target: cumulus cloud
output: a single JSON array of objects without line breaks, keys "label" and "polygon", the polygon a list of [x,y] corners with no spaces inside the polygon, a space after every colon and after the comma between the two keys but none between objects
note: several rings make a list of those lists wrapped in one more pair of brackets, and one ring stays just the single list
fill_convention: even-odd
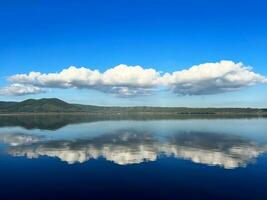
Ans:
[{"label": "cumulus cloud", "polygon": [[240,90],[241,88],[254,85],[258,83],[267,83],[267,78],[263,76],[252,71],[252,68],[244,66],[242,63],[235,63],[231,61],[221,61],[216,63],[207,63],[194,66],[188,69],[171,73],[167,73],[163,75],[162,79],[162,83],[166,85],[171,88],[173,92],[184,95],[196,95],[211,94],[215,94],[234,91]]},{"label": "cumulus cloud", "polygon": [[17,96],[25,95],[30,94],[44,93],[45,91],[45,90],[35,86],[31,85],[26,85],[20,84],[14,83],[16,84],[12,84],[6,87],[1,88],[0,91],[0,95]]},{"label": "cumulus cloud", "polygon": [[33,85],[39,87],[63,88],[77,87],[80,88],[93,86],[98,85],[101,78],[99,77],[101,76],[99,71],[97,70],[91,70],[83,67],[79,68],[77,68],[73,66],[69,67],[70,68],[65,69],[58,73],[54,73],[42,74],[39,72],[31,72],[28,74],[17,74],[12,76],[8,78],[8,80],[14,83],[18,83],[28,85]]},{"label": "cumulus cloud", "polygon": [[49,73],[31,72],[28,74],[16,74],[8,78],[12,85],[2,89],[1,88],[2,94],[14,94],[21,95],[31,93],[39,93],[45,91],[40,88],[65,88],[92,89],[121,96],[127,97],[152,94],[154,92],[160,87],[166,87],[175,93],[183,95],[200,95],[213,94],[236,91],[246,87],[261,83],[267,83],[267,78],[252,71],[252,68],[246,66],[241,63],[237,63],[230,61],[221,61],[214,63],[207,63],[193,66],[188,69],[162,74],[158,71],[152,68],[146,69],[140,66],[135,66],[119,65],[102,72],[83,67],[79,68],[72,66],[57,73]]},{"label": "cumulus cloud", "polygon": [[54,73],[42,74],[39,72],[31,72],[28,74],[20,74],[14,75],[8,78],[9,82],[16,83],[27,85],[31,85],[37,87],[60,88],[81,88],[94,89],[99,90],[104,92],[117,94],[120,96],[130,96],[143,95],[151,93],[151,89],[157,85],[159,81],[157,80],[160,78],[159,74],[156,70],[152,69],[145,69],[140,66],[135,66],[119,65],[115,67],[107,70],[103,73],[101,73],[97,70],[92,70],[88,68],[83,67],[79,68],[72,66],[58,73]]}]

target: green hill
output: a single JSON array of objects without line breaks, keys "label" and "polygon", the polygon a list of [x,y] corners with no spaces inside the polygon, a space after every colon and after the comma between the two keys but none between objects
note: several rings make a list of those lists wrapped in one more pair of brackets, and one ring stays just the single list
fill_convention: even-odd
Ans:
[{"label": "green hill", "polygon": [[10,103],[6,104],[4,103],[0,104],[0,112],[5,113],[12,112],[73,112],[82,111],[79,108],[74,105],[65,102],[59,99],[53,98],[49,99],[41,99],[37,100],[33,99],[29,99],[21,102],[15,103]]},{"label": "green hill", "polygon": [[160,115],[164,116],[171,115],[259,115],[263,116],[267,115],[267,109],[243,108],[197,108],[175,107],[149,107],[145,106],[135,107],[113,107],[95,106],[89,105],[71,104],[56,98],[45,98],[36,100],[34,99],[30,99],[20,102],[0,102],[0,113],[3,114],[26,113],[83,113],[113,115],[151,115]]},{"label": "green hill", "polygon": [[9,107],[10,106],[16,104],[16,102],[10,102],[0,101],[0,109],[3,108]]}]

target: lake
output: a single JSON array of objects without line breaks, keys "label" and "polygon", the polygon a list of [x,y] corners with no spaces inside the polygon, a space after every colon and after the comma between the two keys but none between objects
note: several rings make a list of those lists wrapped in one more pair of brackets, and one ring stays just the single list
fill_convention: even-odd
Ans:
[{"label": "lake", "polygon": [[78,116],[13,116],[0,118],[0,199],[121,199],[234,199],[267,199],[267,118],[215,119],[159,119],[155,120],[143,119],[129,119],[121,120],[85,118]]}]

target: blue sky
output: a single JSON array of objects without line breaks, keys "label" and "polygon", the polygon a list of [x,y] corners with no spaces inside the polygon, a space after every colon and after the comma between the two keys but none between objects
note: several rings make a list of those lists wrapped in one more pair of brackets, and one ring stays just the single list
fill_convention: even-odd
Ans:
[{"label": "blue sky", "polygon": [[[72,66],[98,70],[102,73],[120,64],[131,66],[139,65],[144,69],[152,68],[160,73],[170,73],[187,69],[194,65],[199,65],[205,63],[216,63],[222,60],[228,60],[237,63],[242,62],[244,66],[253,66],[253,72],[265,77],[267,73],[266,49],[267,45],[267,2],[256,0],[251,1],[227,0],[208,1],[204,0],[149,0],[121,1],[117,0],[65,1],[28,0],[22,1],[0,1],[0,87],[7,87],[10,83],[7,78],[16,74],[27,74],[33,71],[44,73],[57,73]],[[70,102],[103,105],[137,105],[172,106],[213,107],[267,107],[267,84],[257,80],[257,84],[250,85],[249,83],[231,92],[216,92],[216,94],[204,94],[181,93],[181,88],[178,93],[165,88],[161,88],[149,95],[139,95],[132,97],[123,97],[91,87],[80,89],[76,87],[61,88],[48,86],[45,93],[22,95],[0,95],[0,100],[18,101],[29,98],[58,97]]]}]

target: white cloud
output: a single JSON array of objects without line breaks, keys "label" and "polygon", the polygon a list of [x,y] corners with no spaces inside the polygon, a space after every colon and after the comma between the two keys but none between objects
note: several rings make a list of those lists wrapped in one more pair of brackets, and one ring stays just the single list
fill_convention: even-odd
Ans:
[{"label": "white cloud", "polygon": [[25,95],[30,94],[44,93],[45,91],[45,90],[35,86],[29,85],[17,84],[17,83],[15,84],[11,84],[11,85],[6,87],[0,88],[0,95],[17,96]]},{"label": "white cloud", "polygon": [[8,80],[14,83],[17,83],[37,86],[40,87],[63,88],[67,88],[76,87],[78,88],[87,87],[93,86],[99,84],[100,80],[101,80],[100,76],[101,76],[100,72],[97,70],[91,70],[83,67],[79,68],[77,68],[73,66],[70,67],[66,69],[65,69],[58,73],[54,73],[42,74],[39,72],[31,72],[28,74],[20,74],[14,75],[8,78]]},{"label": "white cloud", "polygon": [[145,69],[140,66],[135,66],[119,65],[115,67],[110,69],[109,69],[103,73],[102,78],[102,83],[103,85],[122,86],[134,87],[147,88],[153,87],[157,85],[160,75],[155,69]]},{"label": "white cloud", "polygon": [[118,86],[113,86],[111,87],[106,87],[102,88],[102,91],[109,93],[116,94],[116,96],[123,97],[143,96],[151,95],[152,94],[156,91],[151,88],[130,87],[125,87],[121,86],[117,87]]},{"label": "white cloud", "polygon": [[176,93],[184,95],[193,95],[214,94],[235,91],[239,90],[244,87],[251,86],[260,83],[267,83],[267,78],[259,74],[253,72],[251,68],[245,66],[241,63],[235,63],[231,61],[221,61],[216,63],[208,63],[197,65],[185,70],[179,71],[174,72],[170,74],[168,73],[164,74],[162,78],[162,84],[166,85],[172,89]]},{"label": "white cloud", "polygon": [[215,63],[207,63],[194,66],[188,69],[172,72],[174,73],[162,73],[152,68],[146,69],[140,66],[135,66],[119,65],[109,69],[102,73],[98,70],[94,70],[83,67],[79,68],[72,66],[57,73],[53,73],[43,74],[39,72],[31,72],[28,74],[17,74],[10,77],[7,79],[14,84],[2,89],[3,93],[9,93],[8,91],[14,91],[10,93],[21,95],[29,93],[36,93],[43,92],[42,88],[83,88],[99,90],[106,93],[110,93],[126,97],[142,95],[147,95],[153,93],[158,87],[163,86],[169,88],[175,93],[183,95],[192,95],[215,94],[240,90],[242,88],[254,85],[260,83],[267,83],[267,78],[252,71],[252,69],[240,63],[235,63],[231,61],[222,61]]},{"label": "white cloud", "polygon": [[156,70],[152,69],[145,69],[140,66],[135,66],[119,65],[115,67],[110,69],[101,74],[98,70],[92,70],[88,68],[83,67],[79,68],[72,66],[58,73],[54,73],[42,74],[39,72],[31,72],[28,74],[20,74],[14,75],[8,78],[9,82],[27,85],[31,85],[37,87],[60,88],[83,88],[94,89],[109,93],[113,93],[122,96],[128,96],[143,95],[151,93],[150,89],[154,87],[158,84],[159,74]]}]

